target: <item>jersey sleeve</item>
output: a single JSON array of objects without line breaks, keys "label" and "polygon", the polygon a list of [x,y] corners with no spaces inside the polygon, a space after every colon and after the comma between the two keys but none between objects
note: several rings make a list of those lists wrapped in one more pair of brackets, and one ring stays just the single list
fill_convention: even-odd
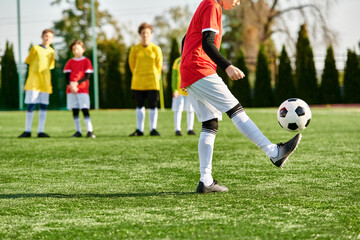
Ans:
[{"label": "jersey sleeve", "polygon": [[91,62],[90,59],[86,58],[86,66],[85,73],[93,73],[93,67]]},{"label": "jersey sleeve", "polygon": [[66,62],[63,72],[66,73],[71,73],[71,61],[70,60]]},{"label": "jersey sleeve", "polygon": [[221,26],[220,26],[219,22],[221,22],[221,16],[222,12],[221,11],[221,6],[220,8],[215,5],[210,5],[204,10],[203,17],[202,28],[202,32],[207,31],[212,31],[219,35]]},{"label": "jersey sleeve", "polygon": [[26,64],[30,64],[33,60],[36,53],[36,50],[34,46],[32,47],[31,48],[27,57],[25,61]]}]

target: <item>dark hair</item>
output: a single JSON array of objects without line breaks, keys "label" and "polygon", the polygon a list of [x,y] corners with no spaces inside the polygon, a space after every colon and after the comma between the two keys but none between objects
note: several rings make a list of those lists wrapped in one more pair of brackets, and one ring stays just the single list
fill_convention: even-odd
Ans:
[{"label": "dark hair", "polygon": [[141,34],[142,30],[146,29],[147,28],[151,30],[152,33],[153,31],[153,26],[150,24],[144,22],[144,23],[141,24],[138,29],[138,33]]},{"label": "dark hair", "polygon": [[86,49],[84,43],[80,40],[75,40],[70,46],[69,48],[71,52],[72,51],[74,46],[76,45],[80,45],[84,50],[85,52]]},{"label": "dark hair", "polygon": [[45,29],[44,31],[43,29],[42,35],[40,36],[42,36],[47,33],[49,32],[53,34],[54,36],[54,34],[53,30],[49,29]]}]

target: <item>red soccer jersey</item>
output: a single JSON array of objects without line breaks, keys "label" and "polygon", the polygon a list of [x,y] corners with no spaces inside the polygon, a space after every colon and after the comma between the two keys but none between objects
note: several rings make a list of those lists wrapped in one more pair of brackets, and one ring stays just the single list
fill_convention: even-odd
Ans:
[{"label": "red soccer jersey", "polygon": [[[87,58],[85,57],[81,57],[83,58],[73,58],[68,61],[65,65],[64,69],[64,73],[70,73],[70,81],[78,81],[84,77],[86,72],[87,73],[93,73],[93,69],[91,61]],[[87,80],[78,85],[78,93],[85,93],[89,94],[89,80]],[[71,93],[70,88],[71,87],[67,86],[66,93]]]},{"label": "red soccer jersey", "polygon": [[197,9],[192,19],[187,32],[183,49],[180,69],[181,77],[181,87],[183,88],[188,86],[200,79],[216,73],[216,64],[207,56],[202,47],[202,33],[205,31],[212,31],[216,33],[215,38],[215,46],[220,49],[222,34],[222,24],[221,20],[222,16],[222,9],[219,3],[215,0],[203,0]]}]

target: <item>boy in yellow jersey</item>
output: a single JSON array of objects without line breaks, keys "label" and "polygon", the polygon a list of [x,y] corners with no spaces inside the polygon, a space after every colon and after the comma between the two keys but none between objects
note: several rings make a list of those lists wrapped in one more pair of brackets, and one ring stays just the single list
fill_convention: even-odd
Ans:
[{"label": "boy in yellow jersey", "polygon": [[25,61],[25,63],[29,64],[28,77],[25,86],[25,104],[27,104],[25,131],[18,137],[22,138],[31,137],[31,128],[34,110],[36,104],[39,104],[39,114],[38,137],[50,137],[44,131],[47,109],[49,102],[49,96],[52,92],[51,76],[50,69],[55,68],[54,50],[49,46],[52,42],[54,35],[53,31],[49,29],[45,29],[42,33],[42,44],[33,46],[30,51]]},{"label": "boy in yellow jersey", "polygon": [[193,131],[194,119],[194,110],[189,100],[187,92],[181,89],[180,86],[181,82],[180,69],[181,56],[174,61],[172,69],[172,90],[173,94],[172,105],[172,111],[174,111],[174,115],[175,135],[178,136],[182,136],[181,129],[181,122],[182,114],[183,110],[187,111],[187,121],[188,135],[195,135],[195,132]]},{"label": "boy in yellow jersey", "polygon": [[160,136],[159,132],[156,130],[158,117],[157,102],[159,98],[160,80],[163,63],[163,56],[160,47],[150,42],[153,29],[151,24],[143,23],[139,26],[138,32],[141,37],[141,43],[132,47],[129,54],[129,63],[132,74],[131,89],[136,102],[136,116],[137,130],[129,136],[143,136],[145,117],[145,99],[148,99],[150,126],[150,136]]}]

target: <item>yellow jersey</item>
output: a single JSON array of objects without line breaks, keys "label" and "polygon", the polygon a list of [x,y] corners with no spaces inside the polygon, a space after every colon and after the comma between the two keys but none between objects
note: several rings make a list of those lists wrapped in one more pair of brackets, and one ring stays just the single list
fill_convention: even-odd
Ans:
[{"label": "yellow jersey", "polygon": [[181,60],[181,56],[174,61],[172,68],[172,92],[178,91],[179,95],[182,95],[187,96],[188,94],[187,92],[183,91],[180,87],[181,83],[180,66]]},{"label": "yellow jersey", "polygon": [[161,49],[156,45],[152,43],[145,47],[141,43],[132,47],[129,54],[129,65],[132,73],[131,90],[159,90],[160,86],[161,72],[163,64],[163,58]]},{"label": "yellow jersey", "polygon": [[42,92],[46,92],[50,94],[52,93],[51,76],[50,69],[54,69],[55,65],[54,51],[51,47],[45,48],[39,45],[34,45],[31,49],[25,61],[25,63],[29,64],[28,77],[25,86],[24,90],[32,90]]}]

